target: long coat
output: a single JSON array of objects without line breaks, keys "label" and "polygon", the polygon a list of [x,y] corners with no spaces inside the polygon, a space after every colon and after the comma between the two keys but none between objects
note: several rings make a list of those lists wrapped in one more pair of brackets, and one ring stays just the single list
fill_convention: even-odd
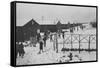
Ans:
[{"label": "long coat", "polygon": [[40,50],[43,50],[43,41],[40,41]]}]

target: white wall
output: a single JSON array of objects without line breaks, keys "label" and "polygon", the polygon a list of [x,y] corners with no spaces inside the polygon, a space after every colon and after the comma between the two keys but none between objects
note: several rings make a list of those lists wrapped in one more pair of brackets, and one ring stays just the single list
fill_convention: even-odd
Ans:
[{"label": "white wall", "polygon": [[[0,68],[12,68],[10,65],[10,2],[13,0],[0,0]],[[88,5],[96,5],[100,7],[100,0],[30,0],[28,1],[39,2],[43,2],[54,3],[58,3],[73,4]],[[93,67],[98,68],[100,67],[99,63],[100,65],[100,62],[96,62],[94,63],[83,63],[73,64],[69,64],[55,65],[50,65],[46,66],[48,65],[44,66],[36,66],[33,68],[76,68],[74,67],[81,68],[95,68]],[[34,66],[29,66],[31,67],[25,67],[27,68],[31,68]],[[98,48],[99,50],[98,54],[99,53],[100,53],[100,47]],[[99,19],[98,24],[100,26],[99,20],[100,21]],[[98,36],[99,41],[100,39],[100,37]],[[99,17],[100,19],[100,14],[98,15]],[[29,0],[25,0],[23,1],[27,1]],[[100,28],[100,27],[98,28],[99,30]],[[99,34],[100,32],[100,31],[98,32]],[[100,44],[99,42],[98,46]],[[20,0],[22,1],[24,0]],[[100,54],[98,55],[100,56]],[[23,68],[22,66],[21,68]]]}]

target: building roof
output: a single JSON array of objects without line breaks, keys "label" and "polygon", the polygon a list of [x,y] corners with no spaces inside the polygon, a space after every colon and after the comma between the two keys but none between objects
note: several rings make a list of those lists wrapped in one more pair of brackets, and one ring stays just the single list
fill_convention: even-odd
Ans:
[{"label": "building roof", "polygon": [[28,31],[26,30],[31,31],[33,31],[39,28],[40,28],[40,29],[43,33],[45,30],[49,30],[53,32],[55,32],[59,26],[61,29],[67,29],[71,27],[74,27],[79,25],[81,24],[69,24],[71,25],[65,24],[61,24],[61,22],[59,20],[57,24],[39,24],[33,19],[30,20],[30,21],[23,26],[21,26],[17,26],[18,31],[19,29],[23,29],[21,28],[23,27],[24,31]]},{"label": "building roof", "polygon": [[39,26],[39,24],[33,19],[32,19],[22,27],[26,28],[35,27]]}]

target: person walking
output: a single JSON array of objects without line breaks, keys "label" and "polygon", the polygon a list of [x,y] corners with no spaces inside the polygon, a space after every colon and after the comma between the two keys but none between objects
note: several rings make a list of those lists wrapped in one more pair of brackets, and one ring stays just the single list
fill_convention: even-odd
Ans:
[{"label": "person walking", "polygon": [[52,41],[52,34],[50,34],[50,41]]},{"label": "person walking", "polygon": [[46,47],[46,38],[47,38],[45,34],[43,39],[44,43],[44,47]]},{"label": "person walking", "polygon": [[70,28],[70,33],[73,33],[73,28]]},{"label": "person walking", "polygon": [[43,40],[41,39],[39,43],[40,45],[39,49],[40,48],[39,54],[41,54],[43,51]]},{"label": "person walking", "polygon": [[24,47],[22,43],[22,41],[19,48],[19,57],[20,55],[23,59],[24,53],[25,55]]},{"label": "person walking", "polygon": [[37,33],[37,42],[39,42],[41,36],[40,33]]},{"label": "person walking", "polygon": [[62,32],[62,36],[64,40],[64,32]]}]

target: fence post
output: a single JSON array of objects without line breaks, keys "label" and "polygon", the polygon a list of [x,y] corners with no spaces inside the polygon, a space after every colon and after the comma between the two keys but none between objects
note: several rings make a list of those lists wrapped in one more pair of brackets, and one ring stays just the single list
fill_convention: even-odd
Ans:
[{"label": "fence post", "polygon": [[53,48],[55,52],[55,39],[53,42]]},{"label": "fence post", "polygon": [[72,42],[72,33],[71,36],[71,51],[73,47]]},{"label": "fence post", "polygon": [[80,52],[80,40],[81,42],[80,37],[80,33],[79,36],[79,54]]},{"label": "fence post", "polygon": [[90,34],[89,36],[89,40],[88,49],[90,53]]},{"label": "fence post", "polygon": [[65,43],[63,38],[63,48],[65,48],[65,44],[64,46]]},{"label": "fence post", "polygon": [[55,35],[54,33],[54,37],[53,46],[55,52],[56,41],[55,36]]},{"label": "fence post", "polygon": [[58,53],[58,45],[57,34],[56,35],[56,53]]}]

